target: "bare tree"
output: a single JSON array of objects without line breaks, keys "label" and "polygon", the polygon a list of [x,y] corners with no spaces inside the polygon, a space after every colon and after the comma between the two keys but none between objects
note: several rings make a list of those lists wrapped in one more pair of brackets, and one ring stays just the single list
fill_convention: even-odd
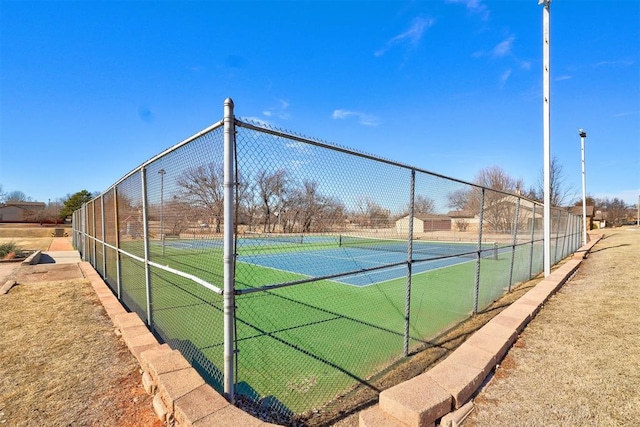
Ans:
[{"label": "bare tree", "polygon": [[220,234],[223,220],[223,171],[222,166],[211,163],[206,165],[185,170],[177,179],[177,184],[182,188],[183,196],[191,201],[194,206],[201,208],[214,219],[215,225],[215,232]]},{"label": "bare tree", "polygon": [[288,231],[292,232],[295,225],[299,223],[300,229],[303,233],[322,231],[329,227],[334,227],[339,224],[344,223],[345,213],[344,205],[339,201],[319,193],[317,181],[304,181],[301,187],[297,187],[291,190],[288,199],[287,208],[287,214],[284,218],[286,222]]},{"label": "bare tree", "polygon": [[247,181],[240,175],[238,176],[237,193],[237,200],[238,210],[237,212],[239,220],[238,222],[247,224],[249,227],[249,231],[252,231],[254,223],[258,214],[260,207],[260,203],[256,198],[256,183],[251,183]]},{"label": "bare tree", "polygon": [[287,189],[288,179],[287,173],[285,169],[280,169],[272,173],[269,173],[263,170],[259,172],[257,179],[257,188],[263,208],[264,220],[264,232],[269,232],[271,224],[271,216],[275,210],[282,202]]},{"label": "bare tree", "polygon": [[165,228],[164,232],[169,235],[174,235],[178,236],[182,233],[189,229],[190,224],[197,220],[202,215],[201,208],[194,207],[192,204],[181,200],[175,195],[169,201],[165,203],[163,214],[163,225]]},{"label": "bare tree", "polygon": [[451,192],[447,194],[448,204],[450,208],[462,211],[468,208],[471,188],[461,188]]},{"label": "bare tree", "polygon": [[27,196],[24,192],[17,190],[13,191],[12,191],[5,194],[5,201],[8,202],[26,202],[31,201],[31,198]]},{"label": "bare tree", "polygon": [[[423,195],[417,194],[414,198],[414,215],[425,214],[432,214],[435,210],[435,201],[428,197]],[[409,203],[401,216],[407,216],[411,211],[411,207]]]},{"label": "bare tree", "polygon": [[618,226],[623,224],[627,220],[628,214],[628,207],[624,201],[615,197],[611,200],[608,198],[598,199],[598,204],[606,213],[606,220],[614,226]]},{"label": "bare tree", "polygon": [[482,207],[484,207],[483,217],[485,222],[495,231],[508,233],[519,220],[515,218],[515,212],[517,197],[509,194],[519,193],[523,185],[523,181],[519,179],[514,179],[498,166],[493,166],[481,170],[476,176],[474,182],[478,187],[461,188],[448,194],[448,201],[450,207],[479,214]]},{"label": "bare tree", "polygon": [[356,204],[358,211],[355,218],[360,225],[373,228],[382,227],[386,227],[389,225],[390,217],[390,210],[384,208],[370,198],[366,196],[365,197],[361,197],[356,200]]},{"label": "bare tree", "polygon": [[[550,162],[550,171],[549,176],[550,180],[549,185],[551,206],[563,206],[576,196],[573,188],[567,185],[567,179],[562,166],[555,155]],[[542,171],[536,183],[536,186],[531,188],[527,194],[529,197],[542,203],[544,202],[544,172]]]},{"label": "bare tree", "polygon": [[519,192],[523,186],[523,181],[520,179],[516,179],[507,174],[500,166],[492,166],[481,170],[476,176],[474,183],[481,186],[495,190],[510,192]]}]

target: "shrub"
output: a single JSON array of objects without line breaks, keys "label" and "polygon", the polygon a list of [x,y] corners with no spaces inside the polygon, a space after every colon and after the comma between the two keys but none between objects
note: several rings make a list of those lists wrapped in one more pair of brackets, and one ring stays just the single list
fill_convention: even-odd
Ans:
[{"label": "shrub", "polygon": [[8,242],[6,243],[0,243],[0,259],[4,259],[6,257],[11,253],[15,253],[14,254],[19,252],[19,248],[15,242]]}]

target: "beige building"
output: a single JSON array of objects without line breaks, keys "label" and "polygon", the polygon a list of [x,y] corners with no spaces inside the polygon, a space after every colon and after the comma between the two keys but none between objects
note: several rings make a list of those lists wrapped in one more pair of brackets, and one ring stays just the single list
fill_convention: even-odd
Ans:
[{"label": "beige building", "polygon": [[38,222],[40,216],[39,214],[43,212],[45,208],[45,203],[41,202],[23,202],[18,201],[14,202],[8,202],[0,205],[0,222]]},{"label": "beige building", "polygon": [[[445,215],[429,214],[418,214],[413,217],[413,229],[414,233],[421,233],[430,231],[447,230],[451,230],[451,218]],[[396,221],[396,234],[407,234],[409,230],[409,224],[410,216],[408,215],[401,218]]]}]

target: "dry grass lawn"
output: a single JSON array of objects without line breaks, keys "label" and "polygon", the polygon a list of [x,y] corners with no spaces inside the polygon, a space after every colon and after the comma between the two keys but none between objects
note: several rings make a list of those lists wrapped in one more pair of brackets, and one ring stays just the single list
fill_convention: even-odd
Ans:
[{"label": "dry grass lawn", "polygon": [[595,246],[574,277],[555,295],[527,328],[504,360],[493,379],[475,400],[476,408],[463,426],[640,426],[640,289],[640,229],[627,228],[605,230],[605,238]]},{"label": "dry grass lawn", "polygon": [[53,239],[52,237],[10,237],[0,237],[0,244],[14,242],[20,249],[27,250],[37,250],[46,251],[50,246]]},{"label": "dry grass lawn", "polygon": [[[40,274],[23,274],[18,275],[19,285],[14,286],[8,294],[0,296],[0,408],[0,425],[19,426],[160,426],[151,409],[151,399],[141,388],[139,366],[120,338],[115,335],[113,327],[87,279],[75,279],[29,282],[30,277],[42,279]],[[68,265],[52,266],[47,268],[65,267],[56,276],[77,275]]]}]

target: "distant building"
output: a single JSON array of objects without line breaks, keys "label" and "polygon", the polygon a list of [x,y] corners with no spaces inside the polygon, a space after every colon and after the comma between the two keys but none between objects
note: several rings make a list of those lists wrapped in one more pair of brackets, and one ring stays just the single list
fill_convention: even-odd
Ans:
[{"label": "distant building", "polygon": [[[413,216],[413,231],[421,233],[423,232],[443,230],[451,230],[451,218],[445,215],[429,214],[418,214]],[[396,232],[399,234],[407,234],[409,230],[409,224],[410,216],[408,215],[401,218],[396,221]]]},{"label": "distant building", "polygon": [[451,218],[452,222],[452,229],[456,231],[478,231],[479,227],[479,216],[474,212],[470,210],[457,210],[455,211],[451,211],[447,213],[447,216]]},{"label": "distant building", "polygon": [[[587,229],[588,230],[593,229],[594,215],[595,211],[594,206],[586,206]],[[582,217],[583,211],[582,205],[578,206],[574,206],[569,209],[570,213],[577,216]]]},{"label": "distant building", "polygon": [[0,222],[10,223],[29,222],[39,222],[41,215],[40,215],[45,209],[45,203],[41,202],[33,202],[11,201],[0,205]]},{"label": "distant building", "polygon": [[593,221],[597,226],[598,229],[606,228],[607,224],[607,218],[608,216],[606,211],[599,210],[599,209],[594,212],[593,217]]}]

